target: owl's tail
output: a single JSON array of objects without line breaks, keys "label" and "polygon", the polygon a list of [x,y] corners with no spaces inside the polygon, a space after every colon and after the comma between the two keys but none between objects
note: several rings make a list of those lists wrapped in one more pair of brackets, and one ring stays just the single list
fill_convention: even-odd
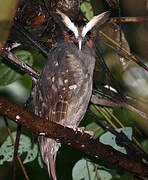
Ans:
[{"label": "owl's tail", "polygon": [[43,137],[39,136],[41,137],[38,137],[39,145],[40,145],[40,149],[43,160],[47,167],[49,176],[52,180],[57,180],[56,173],[56,155],[58,150],[60,146],[60,143],[58,143],[54,140],[49,138]]}]

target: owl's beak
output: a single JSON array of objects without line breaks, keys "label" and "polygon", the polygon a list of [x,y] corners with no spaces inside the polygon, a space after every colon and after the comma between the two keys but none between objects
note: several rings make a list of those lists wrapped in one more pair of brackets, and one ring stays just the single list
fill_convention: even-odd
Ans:
[{"label": "owl's beak", "polygon": [[82,40],[83,40],[81,36],[78,36],[78,40],[79,50],[81,50],[82,46]]}]

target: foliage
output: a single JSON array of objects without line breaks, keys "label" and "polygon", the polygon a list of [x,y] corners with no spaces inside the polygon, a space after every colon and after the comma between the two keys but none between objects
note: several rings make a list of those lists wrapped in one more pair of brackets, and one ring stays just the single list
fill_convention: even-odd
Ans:
[{"label": "foliage", "polygon": [[[106,133],[101,136],[100,137],[100,142],[102,142],[104,144],[112,146],[112,147],[118,151],[119,151],[126,154],[127,153],[125,148],[123,147],[118,146],[116,142],[116,136],[113,134],[109,132]],[[130,127],[126,127],[124,128],[116,129],[117,132],[123,132],[131,141],[132,139],[132,128]]]},{"label": "foliage", "polygon": [[[20,78],[23,76],[18,71],[15,67],[15,69],[10,66],[11,65],[6,63],[8,62],[5,60],[1,61],[3,60],[1,58],[0,65],[0,85],[3,86],[1,85],[5,86],[10,84],[14,82]],[[30,66],[34,65],[33,64],[33,58],[32,54],[28,51],[24,50],[16,50],[15,53],[15,55],[19,58],[24,62]]]},{"label": "foliage", "polygon": [[[37,144],[33,144],[33,146],[29,137],[23,134],[21,134],[19,148],[19,152],[18,150],[19,155],[21,155],[25,153],[26,153],[26,156],[23,162],[24,164],[32,161],[36,158],[38,153],[38,149]],[[13,159],[14,148],[11,141],[10,137],[8,136],[4,143],[1,145],[0,150],[0,165],[4,164],[4,162],[11,162]],[[14,140],[16,136],[16,132],[13,132],[12,135],[12,136]]]},{"label": "foliage", "polygon": [[88,20],[90,20],[93,16],[93,12],[92,7],[90,2],[84,2],[82,3],[81,4],[81,9],[82,11],[85,15]]},{"label": "foliage", "polygon": [[[132,179],[131,175],[127,175],[127,174],[123,171],[114,170],[112,167],[104,168],[105,165],[102,166],[102,162],[92,163],[92,159],[79,159],[75,164],[75,160],[73,154],[71,154],[72,159],[73,158],[72,162],[67,162],[72,166],[74,166],[72,170],[72,175],[74,180],[83,179],[87,180],[94,179],[99,176],[100,180],[106,179],[108,180],[113,178],[118,179],[126,174],[128,179]],[[145,137],[139,138],[139,134],[137,132],[134,128],[135,124],[135,119],[138,119],[136,115],[124,109],[113,108],[109,111],[118,118],[126,127],[118,128],[120,127],[111,114],[106,114],[109,118],[116,127],[118,132],[122,131],[131,139],[133,135],[138,137],[141,141],[143,147],[146,152],[148,152],[148,142]],[[100,139],[100,142],[110,145],[119,151],[126,153],[125,148],[117,146],[115,139],[115,136],[109,132],[107,132],[91,117],[87,114],[82,124],[86,126],[85,130],[94,132],[94,139]],[[45,62],[45,60],[41,54],[37,50],[32,50],[29,46],[27,50],[24,46],[20,46],[14,51],[16,56],[17,56],[26,63],[38,71],[41,72]],[[19,70],[13,67],[3,59],[0,59],[0,86],[4,88],[3,93],[8,87],[8,85],[11,85],[23,77]],[[20,140],[19,155],[25,155],[24,163],[28,163],[34,160],[38,156],[40,166],[43,167],[42,161],[40,156],[39,156],[37,144],[34,144],[33,148],[30,140],[28,136],[22,134]],[[3,143],[0,148],[0,164],[4,164],[4,162],[8,161],[12,161],[13,151],[13,147],[10,140],[9,136]],[[141,72],[136,70],[132,73],[135,78],[128,78],[131,76],[127,76],[127,72],[124,72],[124,74],[120,74],[121,76],[123,75],[126,83],[128,79],[128,83],[133,86],[132,91],[136,91],[135,86],[137,75],[141,77],[137,79],[143,79],[148,75],[144,75],[140,76]],[[115,62],[116,61],[115,56],[110,51],[104,56],[107,60],[107,63],[111,66],[109,67],[115,66],[116,74],[119,78],[120,69]],[[90,1],[86,1],[81,3],[81,9],[89,20],[93,15],[92,5]],[[22,90],[21,95],[23,98],[25,93],[30,90],[30,79],[24,78],[22,81],[26,84],[24,93]],[[90,105],[90,109],[103,121],[106,121],[106,118],[96,109],[94,105]],[[142,80],[139,80],[140,84],[136,84],[140,90],[138,92],[138,97],[143,95],[144,93],[141,94],[143,85]],[[144,89],[147,96],[147,89],[146,91],[147,84],[145,81],[146,85]],[[8,92],[12,95],[13,88]],[[24,86],[19,80],[20,87]],[[17,100],[17,96],[14,95],[14,99]],[[14,139],[16,134],[14,131],[13,135]],[[107,110],[102,109],[105,114]],[[124,82],[120,78],[119,81]],[[125,85],[122,85],[126,90]],[[82,156],[84,158],[85,156],[83,153]],[[42,173],[46,173],[42,171],[41,175],[42,177]],[[23,104],[24,100],[20,103]],[[142,50],[142,47],[138,48]],[[130,93],[127,89],[127,93]],[[36,166],[31,168],[37,168]],[[20,89],[17,90],[19,93]],[[145,132],[148,130],[146,128]],[[60,174],[60,169],[58,173]]]},{"label": "foliage", "polygon": [[82,159],[78,161],[75,165],[72,172],[73,180],[78,180],[82,179],[87,180],[94,179],[92,180],[103,179],[101,180],[105,179],[108,180],[112,179],[112,175],[108,172],[99,168],[98,164],[92,163],[86,160]]}]

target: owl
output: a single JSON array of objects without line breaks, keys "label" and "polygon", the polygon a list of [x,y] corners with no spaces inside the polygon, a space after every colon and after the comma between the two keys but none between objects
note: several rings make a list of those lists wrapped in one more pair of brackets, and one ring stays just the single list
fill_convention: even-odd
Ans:
[{"label": "owl", "polygon": [[[64,25],[60,27],[61,37],[60,39],[51,50],[48,56],[48,59],[42,72],[39,80],[35,87],[34,98],[35,114],[45,119],[49,120],[67,127],[77,127],[81,121],[84,116],[88,106],[88,104],[92,94],[92,89],[93,73],[95,65],[95,50],[94,45],[96,38],[96,33],[95,29],[96,25],[101,25],[107,20],[109,16],[109,12],[105,12],[99,15],[95,16],[87,23],[80,20],[77,22],[72,22],[68,16],[61,12],[62,11],[57,10],[56,13],[59,18],[60,16],[60,24]],[[47,167],[49,176],[51,179],[56,180],[56,158],[57,152],[61,144],[52,139],[40,136],[38,138],[42,158]]]}]

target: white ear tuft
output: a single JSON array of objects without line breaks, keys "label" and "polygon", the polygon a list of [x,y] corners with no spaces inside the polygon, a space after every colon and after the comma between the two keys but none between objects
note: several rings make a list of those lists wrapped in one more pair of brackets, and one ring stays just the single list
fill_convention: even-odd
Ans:
[{"label": "white ear tuft", "polygon": [[61,11],[57,9],[56,11],[62,18],[63,22],[67,28],[69,28],[74,34],[77,39],[78,36],[78,30],[76,26],[74,24],[70,19],[70,18],[63,13]]},{"label": "white ear tuft", "polygon": [[99,15],[93,17],[84,27],[81,34],[83,38],[84,36],[85,38],[85,36],[89,30],[91,30],[94,26],[104,24],[102,23],[106,23],[105,22],[108,18],[110,14],[108,11],[106,12],[105,12]]}]

